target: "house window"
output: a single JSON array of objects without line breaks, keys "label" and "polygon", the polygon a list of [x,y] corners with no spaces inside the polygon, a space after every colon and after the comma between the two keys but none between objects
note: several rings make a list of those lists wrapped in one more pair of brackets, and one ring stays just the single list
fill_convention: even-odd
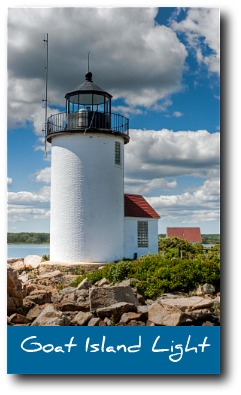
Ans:
[{"label": "house window", "polygon": [[115,142],[115,164],[120,165],[121,165],[121,155],[120,144],[119,142]]},{"label": "house window", "polygon": [[148,247],[148,221],[138,221],[137,225],[138,237],[138,247]]}]

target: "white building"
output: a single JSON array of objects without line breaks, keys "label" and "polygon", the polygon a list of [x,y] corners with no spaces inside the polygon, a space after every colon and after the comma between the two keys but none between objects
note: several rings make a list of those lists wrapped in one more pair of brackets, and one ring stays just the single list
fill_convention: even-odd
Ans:
[{"label": "white building", "polygon": [[149,253],[156,254],[158,251],[158,219],[160,218],[159,214],[155,211],[141,195],[125,194],[125,200],[124,237],[124,257],[132,259]]},{"label": "white building", "polygon": [[[51,210],[50,233],[50,261],[75,262],[108,262],[118,260],[124,257],[132,258],[150,252],[157,252],[157,225],[158,213],[155,217],[148,217],[124,216],[124,145],[129,142],[129,120],[120,114],[112,114],[111,109],[111,95],[100,88],[92,80],[92,73],[88,72],[84,83],[77,88],[66,94],[66,112],[48,117],[47,140],[52,143],[51,154]],[[142,234],[146,234],[148,229],[148,243],[140,240]]]}]

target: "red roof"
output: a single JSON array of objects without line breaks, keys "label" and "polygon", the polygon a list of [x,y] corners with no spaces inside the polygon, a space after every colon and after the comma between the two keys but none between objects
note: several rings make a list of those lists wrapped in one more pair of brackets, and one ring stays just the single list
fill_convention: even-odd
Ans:
[{"label": "red roof", "polygon": [[159,214],[155,211],[143,197],[144,196],[133,194],[125,194],[124,197],[124,203],[125,217],[132,217],[153,218],[158,219],[160,218]]},{"label": "red roof", "polygon": [[177,227],[171,228],[169,227],[167,228],[166,237],[177,237],[183,240],[185,240],[189,242],[198,243],[202,243],[202,241],[200,229],[199,227]]}]

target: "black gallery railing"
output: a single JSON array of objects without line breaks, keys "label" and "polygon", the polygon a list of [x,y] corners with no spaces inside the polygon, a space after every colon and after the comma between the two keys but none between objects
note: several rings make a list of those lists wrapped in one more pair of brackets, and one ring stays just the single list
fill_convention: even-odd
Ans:
[{"label": "black gallery railing", "polygon": [[48,118],[47,125],[47,135],[54,133],[66,131],[79,130],[86,131],[89,129],[101,129],[115,132],[127,135],[129,135],[129,119],[119,114],[112,113],[111,115],[98,112],[93,112],[85,110],[80,110],[80,111],[67,114],[65,113],[60,113],[52,115]]}]

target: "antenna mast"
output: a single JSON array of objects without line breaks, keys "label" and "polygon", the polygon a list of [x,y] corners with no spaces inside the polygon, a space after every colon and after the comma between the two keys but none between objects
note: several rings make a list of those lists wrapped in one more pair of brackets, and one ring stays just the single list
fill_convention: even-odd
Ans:
[{"label": "antenna mast", "polygon": [[41,100],[45,102],[45,126],[44,130],[45,134],[45,156],[47,156],[46,147],[47,129],[47,117],[48,99],[48,32],[46,35],[46,39],[43,40],[43,41],[46,45],[46,64],[44,68],[45,68],[45,99]]}]

